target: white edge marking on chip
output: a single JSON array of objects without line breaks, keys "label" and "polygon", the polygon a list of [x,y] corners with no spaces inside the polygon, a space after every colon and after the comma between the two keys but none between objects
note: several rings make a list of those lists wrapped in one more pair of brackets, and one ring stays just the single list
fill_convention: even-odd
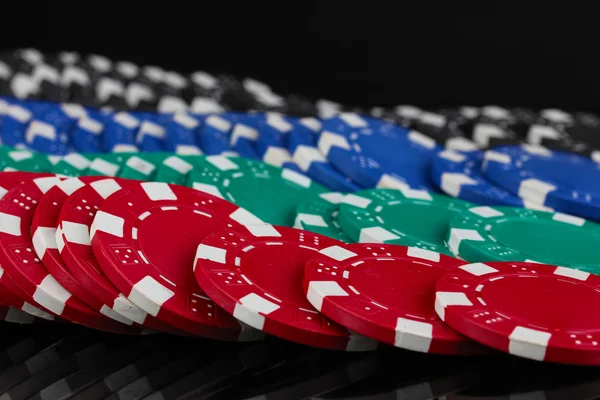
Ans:
[{"label": "white edge marking on chip", "polygon": [[353,257],[357,256],[357,254],[351,251],[340,246],[335,245],[322,249],[318,252],[337,261],[343,261]]},{"label": "white edge marking on chip", "polygon": [[[114,236],[122,238],[124,234],[123,228],[124,226],[124,219],[120,217],[107,213],[103,211],[99,210],[96,214],[93,223],[92,229],[90,233],[90,239],[92,239],[96,231],[101,231]],[[63,229],[64,231],[64,224]]]},{"label": "white edge marking on chip", "polygon": [[300,186],[305,188],[309,188],[312,183],[311,179],[295,171],[285,168],[284,167],[281,174],[282,178],[286,180],[294,183]]},{"label": "white edge marking on chip", "polygon": [[551,333],[533,329],[521,326],[517,326],[509,336],[509,343],[508,350],[509,354],[515,355],[539,361],[544,361],[548,344],[552,336]]},{"label": "white edge marking on chip", "polygon": [[438,315],[442,321],[445,321],[445,309],[450,306],[473,306],[472,302],[468,298],[465,293],[461,292],[436,292],[435,301],[435,310]]},{"label": "white edge marking on chip", "polygon": [[217,168],[222,171],[227,171],[235,169],[239,169],[238,165],[230,159],[224,156],[208,156],[204,159]]},{"label": "white edge marking on chip", "polygon": [[369,205],[372,201],[370,199],[356,195],[350,193],[350,194],[345,195],[342,201],[343,203],[348,204],[352,206],[364,209],[369,206]]},{"label": "white edge marking on chip", "polygon": [[518,191],[518,196],[531,202],[537,204],[544,204],[549,193],[557,189],[557,187],[549,183],[534,178],[521,181]]},{"label": "white edge marking on chip", "polygon": [[159,182],[142,182],[140,185],[150,200],[154,201],[169,200],[178,200],[176,195],[167,183]]},{"label": "white edge marking on chip", "polygon": [[468,229],[464,229],[452,228],[449,233],[448,246],[454,255],[459,255],[459,250],[460,244],[463,240],[484,241],[484,239],[476,230]]},{"label": "white edge marking on chip", "polygon": [[207,245],[203,244],[199,244],[197,248],[193,267],[195,271],[197,263],[199,259],[212,261],[221,264],[225,264],[227,251],[225,249]]},{"label": "white edge marking on chip", "polygon": [[433,334],[433,325],[428,322],[420,321],[399,317],[396,322],[395,331],[395,337],[394,346],[402,348],[422,352],[428,352],[431,345]]},{"label": "white edge marking on chip", "polygon": [[57,187],[63,192],[67,195],[69,196],[75,192],[76,191],[85,186],[85,184],[78,178],[71,178],[62,181],[57,184]]},{"label": "white edge marking on chip", "polygon": [[56,232],[56,228],[47,227],[39,226],[36,230],[32,236],[32,241],[34,249],[39,258],[43,259],[44,256],[47,249],[58,249],[57,244],[55,238]]},{"label": "white edge marking on chip", "polygon": [[441,176],[440,188],[446,193],[454,197],[458,197],[462,191],[462,187],[465,186],[476,185],[477,181],[464,174],[460,173],[443,173]]},{"label": "white edge marking on chip", "polygon": [[359,243],[384,243],[387,241],[399,239],[400,237],[394,233],[382,227],[375,226],[361,229],[359,237]]},{"label": "white edge marking on chip", "polygon": [[344,136],[327,131],[323,131],[320,136],[318,142],[318,148],[322,155],[326,157],[329,153],[332,147],[338,147],[346,150],[350,150],[351,148],[350,144]]},{"label": "white edge marking on chip", "polygon": [[583,271],[574,269],[573,268],[561,267],[560,266],[555,268],[554,274],[557,275],[567,277],[578,280],[584,282],[589,278],[591,274],[588,272]]},{"label": "white edge marking on chip", "polygon": [[481,276],[499,272],[498,270],[484,263],[472,263],[470,264],[463,265],[459,267],[462,270],[471,274],[475,276]]},{"label": "white edge marking on chip", "polygon": [[346,195],[342,193],[338,192],[327,192],[329,193],[324,193],[319,195],[319,197],[328,202],[332,204],[339,204],[343,202]]},{"label": "white edge marking on chip", "polygon": [[246,225],[245,227],[249,232],[251,234],[255,237],[281,237],[281,235],[272,224],[261,224],[259,225]]},{"label": "white edge marking on chip", "polygon": [[582,226],[586,223],[586,220],[582,218],[567,214],[559,213],[555,213],[552,218],[553,220],[581,227]]},{"label": "white edge marking on chip", "polygon": [[234,309],[233,316],[239,320],[244,322],[252,327],[256,329],[262,330],[264,326],[265,318],[264,316],[276,311],[281,307],[277,304],[255,293],[251,293],[239,299]]},{"label": "white edge marking on chip", "polygon": [[104,199],[106,199],[113,194],[123,188],[118,184],[116,180],[111,178],[106,179],[100,180],[90,183],[90,186]]},{"label": "white edge marking on chip", "polygon": [[90,239],[91,240],[88,228],[88,226],[84,224],[67,221],[61,221],[61,230],[65,238],[66,242],[79,244],[87,246],[91,245]]},{"label": "white edge marking on chip", "polygon": [[308,287],[307,293],[306,295],[307,299],[316,310],[320,312],[322,308],[323,298],[330,296],[350,296],[337,282],[333,281],[310,281]]},{"label": "white edge marking on chip", "polygon": [[57,177],[46,177],[42,178],[38,178],[33,180],[35,184],[43,194],[47,193],[48,189],[49,190],[56,185],[61,182],[61,178]]},{"label": "white edge marking on chip", "polygon": [[468,209],[468,211],[484,218],[495,218],[503,216],[505,214],[500,211],[488,206],[481,206],[477,207],[472,207]]},{"label": "white edge marking on chip", "polygon": [[266,223],[250,212],[243,208],[239,207],[233,212],[229,215],[230,219],[236,221],[242,225],[255,225],[264,224]]},{"label": "white edge marking on chip", "polygon": [[416,258],[422,259],[438,263],[440,260],[440,254],[436,252],[430,250],[413,247],[407,247],[407,255],[411,257]]},{"label": "white edge marking on chip", "polygon": [[302,223],[308,226],[317,227],[328,227],[328,225],[322,216],[318,215],[310,214],[300,213],[296,215],[294,227],[298,229],[303,229]]}]

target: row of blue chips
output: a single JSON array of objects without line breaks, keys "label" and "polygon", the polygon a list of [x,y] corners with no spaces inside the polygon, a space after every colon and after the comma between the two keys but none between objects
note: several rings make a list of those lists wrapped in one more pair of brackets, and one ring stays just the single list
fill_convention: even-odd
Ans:
[{"label": "row of blue chips", "polygon": [[366,188],[392,188],[437,191],[475,203],[489,205],[507,205],[559,211],[600,221],[600,166],[590,158],[530,144],[502,146],[483,152],[479,150],[459,151],[445,148],[429,136],[386,120],[345,112],[326,119],[296,118],[277,113],[223,113],[203,115],[186,113],[168,114],[100,111],[71,104],[54,104],[3,99],[0,126],[0,136],[4,145],[58,155],[79,152],[169,151],[178,154],[235,155],[256,159],[305,174],[333,191],[350,192]]}]

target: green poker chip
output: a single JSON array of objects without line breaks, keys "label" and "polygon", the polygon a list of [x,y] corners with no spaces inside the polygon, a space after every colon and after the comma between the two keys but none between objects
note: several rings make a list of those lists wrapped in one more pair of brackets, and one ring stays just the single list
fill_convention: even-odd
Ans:
[{"label": "green poker chip", "polygon": [[150,180],[154,180],[157,171],[157,167],[161,164],[163,160],[170,155],[167,153],[157,152],[155,153],[138,153],[129,157],[121,167],[118,176],[122,178],[148,181]]},{"label": "green poker chip", "polygon": [[96,154],[71,153],[57,160],[57,162],[53,164],[52,168],[52,172],[58,174],[75,177],[83,175],[89,167],[92,161],[96,156]]},{"label": "green poker chip", "polygon": [[600,274],[600,253],[597,249],[600,239],[600,225],[582,218],[560,213],[555,213],[512,207],[500,207],[480,206],[467,209],[451,220],[448,235],[448,245],[454,254],[470,262],[502,261],[533,262],[548,264],[584,270],[593,273]]},{"label": "green poker chip", "polygon": [[6,147],[2,147],[0,150],[0,170],[5,171],[41,172],[51,172],[53,169],[52,163],[47,155],[26,150],[22,150]]},{"label": "green poker chip", "polygon": [[223,198],[244,208],[266,222],[274,225],[293,226],[297,208],[299,204],[311,198],[327,191],[324,187],[314,182],[309,178],[292,170],[272,166],[259,161],[236,157],[216,156],[208,156],[200,160],[188,176],[188,186],[214,195]]},{"label": "green poker chip", "polygon": [[384,243],[415,247],[446,254],[451,254],[446,244],[449,222],[458,214],[475,205],[461,200],[420,190],[404,189],[372,189],[346,195],[340,207],[338,222],[342,229],[352,240],[362,243]]},{"label": "green poker chip", "polygon": [[170,155],[162,160],[162,162],[157,166],[157,170],[155,176],[155,181],[163,182],[171,184],[186,185],[190,171],[197,165],[199,161],[204,159],[204,156],[200,155]]},{"label": "green poker chip", "polygon": [[118,153],[100,154],[93,158],[88,168],[82,175],[91,176],[104,176],[117,177],[124,163],[132,156],[139,153],[124,153]]},{"label": "green poker chip", "polygon": [[325,193],[320,194],[313,199],[308,200],[298,205],[296,211],[295,228],[306,230],[333,238],[348,243],[355,242],[342,230],[337,221],[337,215],[339,211],[339,205],[343,200],[345,195],[338,192]]}]

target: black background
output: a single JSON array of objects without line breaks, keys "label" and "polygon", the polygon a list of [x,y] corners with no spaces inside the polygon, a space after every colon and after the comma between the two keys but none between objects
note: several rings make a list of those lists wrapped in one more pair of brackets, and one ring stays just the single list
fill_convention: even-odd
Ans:
[{"label": "black background", "polygon": [[510,106],[547,107],[600,111],[599,53],[600,25],[600,6],[592,4],[581,7],[563,2],[525,5],[515,2],[483,2],[479,5],[430,2],[303,2],[271,3],[264,5],[236,2],[213,4],[206,2],[146,2],[127,7],[110,2],[85,2],[71,7],[25,4],[5,7],[0,28],[3,49],[27,46],[47,51],[67,50],[103,54],[114,60],[123,59],[142,64],[153,64],[183,72],[202,70],[254,77],[271,84],[276,91],[302,93],[314,98],[324,97],[351,105],[388,106],[405,103],[428,107],[464,104],[478,105],[494,103]]}]

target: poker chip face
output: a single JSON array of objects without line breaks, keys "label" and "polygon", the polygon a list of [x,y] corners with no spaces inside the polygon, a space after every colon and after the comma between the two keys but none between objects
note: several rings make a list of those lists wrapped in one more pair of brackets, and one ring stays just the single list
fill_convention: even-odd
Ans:
[{"label": "poker chip face", "polygon": [[429,179],[426,175],[424,166],[428,164],[431,157],[440,149],[434,140],[416,131],[409,131],[394,124],[371,118],[363,117],[353,113],[343,113],[330,119],[324,120],[318,143],[318,149],[337,169],[350,177],[353,181],[366,188],[380,187],[385,188],[409,187],[415,189],[430,189]]},{"label": "poker chip face", "polygon": [[482,170],[486,177],[502,187],[524,199],[554,209],[592,219],[600,219],[600,195],[597,182],[600,178],[600,165],[586,158],[574,154],[552,151],[542,147],[529,145],[503,147],[485,153]]},{"label": "poker chip face", "polygon": [[201,287],[216,303],[238,319],[259,330],[291,341],[322,348],[351,351],[373,350],[376,344],[369,339],[353,334],[325,318],[312,307],[302,292],[300,283],[305,263],[319,252],[336,251],[342,243],[334,239],[301,230],[264,224],[225,228],[205,238],[198,247],[194,264],[194,274]]},{"label": "poker chip face", "polygon": [[411,247],[376,244],[339,245],[335,251],[331,248],[322,249],[305,264],[302,287],[310,303],[324,315],[358,333],[398,347],[421,352],[444,354],[475,354],[484,351],[483,347],[448,328],[436,315],[433,307],[435,286],[438,279],[464,265],[463,261],[427,250]]},{"label": "poker chip face", "polygon": [[462,153],[451,150],[445,150],[436,154],[430,167],[430,174],[433,180],[447,195],[478,204],[494,206],[500,206],[505,205],[509,206],[533,208],[543,208],[543,206],[524,200],[504,189],[495,185],[482,174],[481,167],[483,156],[480,152]]},{"label": "poker chip face", "polygon": [[61,258],[72,276],[94,297],[100,301],[94,302],[97,311],[121,322],[129,325],[142,326],[149,329],[177,334],[183,334],[180,330],[158,320],[125,298],[121,293],[103,273],[98,264],[96,254],[92,251],[90,227],[100,206],[104,201],[130,185],[134,185],[138,182],[122,179],[107,178],[94,181],[77,189],[64,201],[58,220],[58,224],[55,237]]},{"label": "poker chip face", "polygon": [[293,226],[296,208],[303,200],[319,194],[325,192],[325,188],[303,175],[289,169],[273,167],[262,162],[233,157],[211,156],[199,160],[196,167],[190,171],[188,179],[188,186],[232,202],[254,214],[263,221],[276,225]]},{"label": "poker chip face", "polygon": [[585,365],[600,365],[598,338],[600,334],[600,320],[595,312],[599,299],[600,277],[586,272],[555,266],[515,262],[488,262],[463,265],[459,270],[440,279],[436,285],[435,309],[440,318],[453,329],[466,336],[483,344],[514,355],[540,361]]},{"label": "poker chip face", "polygon": [[31,221],[37,208],[38,202],[48,190],[60,182],[60,178],[52,177],[41,177],[21,183],[7,193],[0,202],[0,209],[5,219],[0,237],[2,237],[0,245],[1,254],[5,271],[23,292],[37,305],[71,321],[98,329],[126,333],[131,333],[135,331],[93,311],[77,299],[54,278],[44,266],[38,256],[34,251],[34,247],[30,230]]},{"label": "poker chip face", "polygon": [[354,242],[341,228],[337,221],[337,216],[339,212],[339,206],[343,199],[345,194],[334,192],[321,194],[300,204],[296,210],[296,217],[294,227],[299,229],[303,229],[339,240],[348,243]]},{"label": "poker chip face", "polygon": [[191,333],[223,340],[254,340],[260,337],[259,332],[243,325],[213,303],[202,291],[195,282],[192,272],[195,251],[199,242],[210,233],[228,227],[262,222],[245,210],[233,204],[205,193],[185,187],[156,182],[143,182],[130,185],[103,202],[94,220],[91,231],[92,246],[102,270],[127,298],[150,314],[167,323]]},{"label": "poker chip face", "polygon": [[595,247],[600,239],[600,225],[582,218],[560,213],[553,213],[509,207],[495,207],[479,206],[465,210],[449,222],[448,245],[453,253],[470,262],[499,261],[515,261],[543,263],[600,272],[600,257]]},{"label": "poker chip face", "polygon": [[448,223],[456,215],[472,206],[472,204],[464,201],[419,190],[408,190],[374,189],[346,195],[340,205],[340,210],[338,216],[338,222],[345,233],[356,242],[365,243],[386,243],[417,247],[445,254],[451,255],[445,243]]},{"label": "poker chip face", "polygon": [[113,310],[104,306],[100,300],[92,295],[88,289],[78,282],[66,266],[60,254],[58,244],[56,240],[56,235],[61,210],[69,195],[84,186],[105,178],[99,177],[82,177],[63,180],[48,190],[39,200],[31,221],[31,228],[33,247],[43,265],[58,283],[93,310],[97,310],[110,319],[119,323],[116,327],[112,321],[105,325],[104,329],[112,329],[126,333],[139,333],[139,329],[130,327],[131,322]]}]

